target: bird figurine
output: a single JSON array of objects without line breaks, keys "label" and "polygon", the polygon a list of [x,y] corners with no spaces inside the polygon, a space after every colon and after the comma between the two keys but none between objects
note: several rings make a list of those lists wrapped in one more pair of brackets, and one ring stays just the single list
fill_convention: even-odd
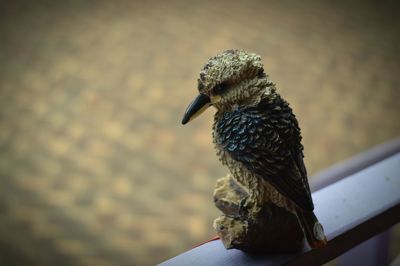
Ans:
[{"label": "bird figurine", "polygon": [[214,106],[217,110],[214,117],[213,132],[213,141],[219,158],[223,165],[227,166],[233,179],[246,191],[247,195],[240,203],[240,211],[244,212],[250,209],[254,212],[259,212],[265,204],[270,203],[284,209],[297,217],[300,226],[311,248],[319,248],[325,246],[327,242],[322,226],[313,212],[314,207],[308,182],[306,169],[303,159],[303,146],[301,142],[301,134],[297,119],[286,101],[276,92],[276,88],[264,71],[260,55],[239,50],[227,50],[209,59],[201,71],[198,81],[198,88],[199,94],[187,108],[183,117],[182,124],[188,123],[209,107]]}]

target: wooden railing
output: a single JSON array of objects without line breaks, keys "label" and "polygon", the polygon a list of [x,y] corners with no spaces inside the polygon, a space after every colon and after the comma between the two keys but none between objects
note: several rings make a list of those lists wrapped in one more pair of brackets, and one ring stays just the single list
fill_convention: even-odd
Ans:
[{"label": "wooden railing", "polygon": [[[315,181],[311,186],[316,190],[313,194],[313,198],[315,205],[315,213],[324,227],[328,240],[328,245],[322,249],[312,250],[305,248],[302,252],[287,254],[247,254],[238,250],[226,250],[219,240],[209,242],[162,263],[161,265],[187,265],[191,266],[202,265],[320,265],[329,261],[352,249],[352,252],[357,251],[357,245],[364,243],[358,247],[369,251],[365,255],[366,262],[362,263],[362,258],[357,258],[360,265],[385,265],[384,258],[376,259],[376,264],[372,264],[368,258],[375,252],[382,252],[382,247],[387,249],[387,234],[379,235],[400,221],[400,138],[356,157],[342,164],[335,166],[316,176]],[[382,241],[378,248],[373,245],[365,245],[365,241],[375,236],[380,236],[371,241]],[[345,265],[353,259],[350,251],[341,261]]]}]

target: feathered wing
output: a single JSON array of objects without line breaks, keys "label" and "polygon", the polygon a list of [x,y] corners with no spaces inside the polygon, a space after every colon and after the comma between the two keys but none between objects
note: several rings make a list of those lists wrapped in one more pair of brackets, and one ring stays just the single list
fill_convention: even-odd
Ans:
[{"label": "feathered wing", "polygon": [[249,107],[225,113],[222,117],[217,125],[217,131],[219,144],[233,159],[242,163],[248,170],[253,172],[270,182],[277,190],[290,199],[303,210],[312,211],[314,208],[308,183],[307,176],[303,161],[300,132],[298,128],[296,119],[284,100],[276,99],[274,103],[262,103],[256,107]]}]

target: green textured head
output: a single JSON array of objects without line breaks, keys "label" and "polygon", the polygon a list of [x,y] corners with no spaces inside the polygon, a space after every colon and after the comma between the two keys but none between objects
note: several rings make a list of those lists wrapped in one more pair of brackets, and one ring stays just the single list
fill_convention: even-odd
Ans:
[{"label": "green textured head", "polygon": [[212,90],[220,85],[233,85],[242,81],[243,80],[254,78],[259,74],[263,74],[263,65],[261,62],[261,58],[259,55],[252,53],[248,53],[242,50],[228,50],[209,59],[205,66],[203,68],[200,73],[200,77],[198,80],[198,88],[200,93],[211,94],[218,94]]},{"label": "green textured head", "polygon": [[265,93],[268,86],[273,84],[268,81],[268,78],[264,71],[260,56],[253,53],[248,53],[242,50],[227,50],[209,59],[201,71],[198,83],[199,96],[190,104],[185,113],[182,123],[184,124],[193,119],[208,107],[212,105],[219,110],[228,110],[233,108],[238,105],[252,105],[258,103],[263,93]]}]

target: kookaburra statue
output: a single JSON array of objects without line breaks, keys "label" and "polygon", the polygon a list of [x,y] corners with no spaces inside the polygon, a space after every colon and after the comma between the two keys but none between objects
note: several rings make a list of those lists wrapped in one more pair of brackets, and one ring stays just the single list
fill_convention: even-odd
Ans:
[{"label": "kookaburra statue", "polygon": [[260,56],[253,53],[248,53],[242,50],[228,50],[211,58],[201,71],[198,81],[199,94],[188,107],[183,117],[182,124],[186,124],[212,105],[218,110],[215,115],[213,127],[213,139],[217,153],[223,165],[227,166],[233,179],[246,191],[247,195],[240,203],[240,212],[250,209],[254,212],[261,210],[265,204],[269,203],[286,210],[297,217],[299,223],[309,244],[313,248],[318,248],[326,245],[326,239],[321,225],[314,214],[314,207],[307,178],[307,174],[303,159],[303,147],[301,143],[301,135],[297,120],[287,102],[276,92],[276,88],[264,71]]}]

